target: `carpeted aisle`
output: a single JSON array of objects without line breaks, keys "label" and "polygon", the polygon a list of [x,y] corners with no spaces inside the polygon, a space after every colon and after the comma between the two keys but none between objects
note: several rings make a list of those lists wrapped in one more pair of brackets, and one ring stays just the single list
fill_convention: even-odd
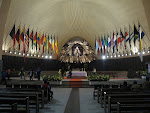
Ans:
[{"label": "carpeted aisle", "polygon": [[75,88],[79,88],[82,87],[82,79],[70,79],[69,82],[69,87]]},{"label": "carpeted aisle", "polygon": [[80,101],[79,92],[79,88],[72,88],[72,90],[69,97],[66,107],[64,113],[80,113]]}]

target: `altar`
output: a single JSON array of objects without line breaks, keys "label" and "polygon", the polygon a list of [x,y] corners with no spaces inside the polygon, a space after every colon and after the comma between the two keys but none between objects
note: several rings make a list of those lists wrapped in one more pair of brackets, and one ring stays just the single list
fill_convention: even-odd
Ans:
[{"label": "altar", "polygon": [[[87,78],[87,72],[83,71],[72,71],[72,78],[77,78],[82,79]],[[69,76],[69,72],[67,70],[66,75],[67,78]]]}]

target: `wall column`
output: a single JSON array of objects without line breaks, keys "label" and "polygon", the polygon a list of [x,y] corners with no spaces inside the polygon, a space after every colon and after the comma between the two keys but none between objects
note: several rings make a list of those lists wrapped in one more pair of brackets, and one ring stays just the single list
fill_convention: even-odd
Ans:
[{"label": "wall column", "polygon": [[3,68],[2,53],[2,45],[4,33],[5,27],[6,22],[8,13],[10,6],[11,0],[2,0],[2,2],[0,8],[0,80],[1,78],[1,72]]}]

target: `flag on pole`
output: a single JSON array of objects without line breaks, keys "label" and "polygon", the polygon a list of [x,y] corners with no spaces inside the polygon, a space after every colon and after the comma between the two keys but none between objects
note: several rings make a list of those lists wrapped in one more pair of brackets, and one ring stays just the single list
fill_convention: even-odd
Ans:
[{"label": "flag on pole", "polygon": [[41,36],[40,32],[37,38],[37,43],[39,46],[39,52],[40,50],[40,34]]},{"label": "flag on pole", "polygon": [[29,50],[29,27],[28,29],[25,35],[26,35],[26,44]]},{"label": "flag on pole", "polygon": [[16,33],[16,39],[18,43],[18,50],[20,50],[20,24],[19,27]]},{"label": "flag on pole", "polygon": [[44,40],[44,48],[46,54],[46,42],[47,40],[46,35],[45,33]]},{"label": "flag on pole", "polygon": [[47,41],[47,45],[48,55],[49,53],[49,47],[50,49],[49,42],[49,34],[48,37]]},{"label": "flag on pole", "polygon": [[124,45],[126,51],[126,40],[128,37],[128,33],[126,27],[123,29],[125,29],[124,33],[125,31],[125,36]]},{"label": "flag on pole", "polygon": [[53,53],[54,51],[55,53],[55,46],[54,48],[55,41],[55,37],[54,35],[52,42]]},{"label": "flag on pole", "polygon": [[23,28],[23,30],[21,34],[20,38],[22,41],[23,43],[24,39],[25,29],[25,25]]},{"label": "flag on pole", "polygon": [[9,34],[13,40],[13,49],[15,45],[15,23],[10,33]]},{"label": "flag on pole", "polygon": [[140,41],[139,41],[140,53],[140,57],[142,63],[143,61],[142,48],[142,47],[141,34],[141,28],[139,23],[139,37]]},{"label": "flag on pole", "polygon": [[26,57],[25,47],[26,39],[26,35],[24,33],[24,35],[23,48],[24,58],[24,62],[26,62],[26,58],[25,55]]},{"label": "flag on pole", "polygon": [[55,47],[56,55],[56,59],[58,59],[58,38],[57,36],[55,43]]},{"label": "flag on pole", "polygon": [[32,31],[29,38],[31,39],[32,43],[32,50],[33,48],[33,29]]},{"label": "flag on pole", "polygon": [[36,47],[36,52],[37,50],[37,32],[36,32],[33,39],[33,43]]},{"label": "flag on pole", "polygon": [[134,26],[134,46],[136,46],[136,41],[139,37],[139,32],[137,30],[135,24]]}]

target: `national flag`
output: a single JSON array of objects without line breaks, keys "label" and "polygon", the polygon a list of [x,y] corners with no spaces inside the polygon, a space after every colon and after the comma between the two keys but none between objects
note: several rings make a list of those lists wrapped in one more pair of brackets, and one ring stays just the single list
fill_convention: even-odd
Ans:
[{"label": "national flag", "polygon": [[99,36],[99,46],[101,49],[102,45],[101,40]]},{"label": "national flag", "polygon": [[41,45],[43,45],[44,35],[45,34],[43,34],[40,40]]},{"label": "national flag", "polygon": [[137,30],[135,24],[134,26],[134,46],[136,46],[136,41],[139,37],[139,32]]},{"label": "national flag", "polygon": [[56,38],[55,45],[56,57],[57,60],[58,58],[58,38]]},{"label": "national flag", "polygon": [[19,39],[20,35],[20,24],[19,27],[16,33],[16,39],[18,43],[18,48],[20,51],[20,37]]},{"label": "national flag", "polygon": [[118,52],[118,38],[120,37],[118,31],[116,34],[115,46],[116,44],[116,49]]},{"label": "national flag", "polygon": [[49,34],[48,36],[47,43],[47,47],[48,53],[49,55]]},{"label": "national flag", "polygon": [[55,53],[55,46],[54,48],[55,41],[55,37],[54,35],[52,42],[53,53],[54,51]]},{"label": "national flag", "polygon": [[51,52],[52,49],[52,34],[49,42],[50,50]]},{"label": "national flag", "polygon": [[32,43],[32,50],[33,48],[33,29],[29,37],[31,39]]},{"label": "national flag", "polygon": [[25,35],[26,35],[26,44],[29,49],[29,27],[28,29]]},{"label": "national flag", "polygon": [[104,34],[105,46],[108,47],[108,36],[107,39],[105,35]]},{"label": "national flag", "polygon": [[40,34],[41,36],[40,32],[37,38],[37,43],[39,46],[39,52],[40,50],[40,43],[41,45],[40,40]]},{"label": "national flag", "polygon": [[24,39],[25,27],[24,25],[23,30],[21,34],[20,38],[22,41],[23,43]]},{"label": "national flag", "polygon": [[126,51],[126,40],[128,37],[128,33],[126,27],[124,28],[125,30],[125,36],[124,45]]},{"label": "national flag", "polygon": [[36,47],[36,51],[37,49],[37,32],[36,32],[33,39],[33,43]]},{"label": "national flag", "polygon": [[15,23],[10,33],[9,34],[13,40],[13,49],[15,45]]},{"label": "national flag", "polygon": [[139,40],[140,53],[140,57],[142,63],[143,61],[142,48],[141,33],[141,27],[139,23],[139,36],[140,42]]},{"label": "national flag", "polygon": [[24,34],[23,46],[23,52],[25,55],[25,48],[26,36]]},{"label": "national flag", "polygon": [[46,46],[47,38],[45,33],[44,42],[44,47],[46,53]]}]

